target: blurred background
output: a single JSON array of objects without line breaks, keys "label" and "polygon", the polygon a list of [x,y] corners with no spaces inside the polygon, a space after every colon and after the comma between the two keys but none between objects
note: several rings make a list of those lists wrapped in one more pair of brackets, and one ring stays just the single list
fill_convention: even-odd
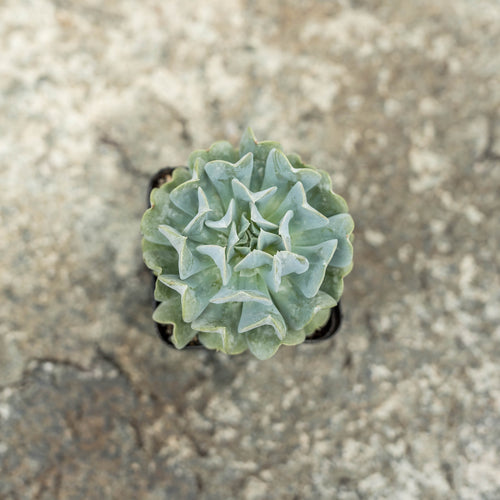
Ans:
[{"label": "blurred background", "polygon": [[[351,0],[263,1],[4,0],[0,1],[0,497],[4,499],[324,499],[500,499],[500,285],[498,250],[500,242],[500,3],[496,0]],[[156,338],[151,317],[150,280],[141,260],[139,221],[145,208],[148,178],[164,165],[184,165],[190,152],[225,138],[236,144],[248,124],[259,139],[272,139],[332,175],[334,190],[346,198],[356,223],[355,268],[345,281],[343,329],[333,341],[282,349],[271,361],[259,362],[246,355],[229,358],[211,353],[171,351]]]}]

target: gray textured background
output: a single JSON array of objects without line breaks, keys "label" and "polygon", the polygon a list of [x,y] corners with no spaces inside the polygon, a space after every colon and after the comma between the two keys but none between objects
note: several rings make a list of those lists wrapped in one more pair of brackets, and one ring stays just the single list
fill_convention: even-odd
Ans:
[{"label": "gray textured background", "polygon": [[[500,291],[498,251],[500,244],[500,3],[496,0],[251,1],[1,0],[0,7],[0,499],[317,499],[500,499]],[[179,353],[168,350],[155,337],[151,320],[149,278],[141,264],[139,225],[148,177],[161,166],[184,164],[190,151],[224,138],[235,141],[248,124],[260,139],[273,139],[332,174],[335,190],[345,196],[356,222],[355,269],[346,281],[344,327],[337,339],[324,345],[282,349],[270,362],[259,362],[245,355],[232,358],[201,352]]]}]

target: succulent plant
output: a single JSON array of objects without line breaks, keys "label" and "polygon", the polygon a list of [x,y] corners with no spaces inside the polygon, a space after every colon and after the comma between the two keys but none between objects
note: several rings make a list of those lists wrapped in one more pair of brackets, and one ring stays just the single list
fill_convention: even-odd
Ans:
[{"label": "succulent plant", "polygon": [[142,217],[143,259],[156,276],[155,298],[159,303],[152,317],[158,323],[173,325],[172,341],[179,350],[196,338],[206,347],[236,355],[248,349],[259,359],[270,358],[281,345],[296,345],[326,323],[343,290],[343,278],[352,269],[352,247],[349,239],[354,226],[344,199],[332,192],[330,177],[326,172],[304,164],[296,154],[284,154],[279,143],[267,141],[257,142],[251,130],[247,129],[241,140],[239,149],[224,141],[214,143],[208,150],[195,151],[190,155],[187,168],[176,168],[170,181],[151,191],[151,206]]}]

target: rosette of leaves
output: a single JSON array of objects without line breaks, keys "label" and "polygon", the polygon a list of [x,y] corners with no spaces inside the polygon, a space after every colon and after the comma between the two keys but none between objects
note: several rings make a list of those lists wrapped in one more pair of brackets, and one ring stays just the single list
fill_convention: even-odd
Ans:
[{"label": "rosette of leaves", "polygon": [[155,322],[173,325],[172,341],[179,350],[195,339],[208,348],[235,355],[249,349],[259,360],[271,357],[281,345],[294,345],[303,342],[307,336],[326,323],[343,290],[343,278],[352,269],[352,247],[349,238],[354,225],[344,199],[332,192],[330,176],[325,172],[302,163],[297,155],[284,153],[279,143],[267,141],[258,142],[249,128],[243,136],[238,149],[227,142],[217,142],[207,150],[195,151],[190,155],[187,168],[176,168],[171,180],[151,192],[151,205],[142,218],[143,252],[145,263],[157,275],[155,297],[159,304],[153,315]]}]

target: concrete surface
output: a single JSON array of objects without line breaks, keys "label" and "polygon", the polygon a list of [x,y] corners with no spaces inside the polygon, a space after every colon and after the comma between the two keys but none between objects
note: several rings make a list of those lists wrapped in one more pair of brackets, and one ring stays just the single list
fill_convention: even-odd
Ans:
[{"label": "concrete surface", "polygon": [[[500,5],[497,0],[249,1],[3,0],[0,4],[0,296],[0,499],[343,499],[500,499],[500,287],[498,249],[500,244]],[[356,222],[355,269],[346,281],[344,326],[337,339],[324,345],[282,349],[270,362],[259,362],[246,355],[233,358],[201,352],[173,353],[156,339],[151,319],[149,278],[141,263],[139,225],[148,177],[161,166],[184,164],[190,151],[224,138],[235,141],[248,124],[260,139],[271,138],[332,173],[335,189],[346,197]]]}]

